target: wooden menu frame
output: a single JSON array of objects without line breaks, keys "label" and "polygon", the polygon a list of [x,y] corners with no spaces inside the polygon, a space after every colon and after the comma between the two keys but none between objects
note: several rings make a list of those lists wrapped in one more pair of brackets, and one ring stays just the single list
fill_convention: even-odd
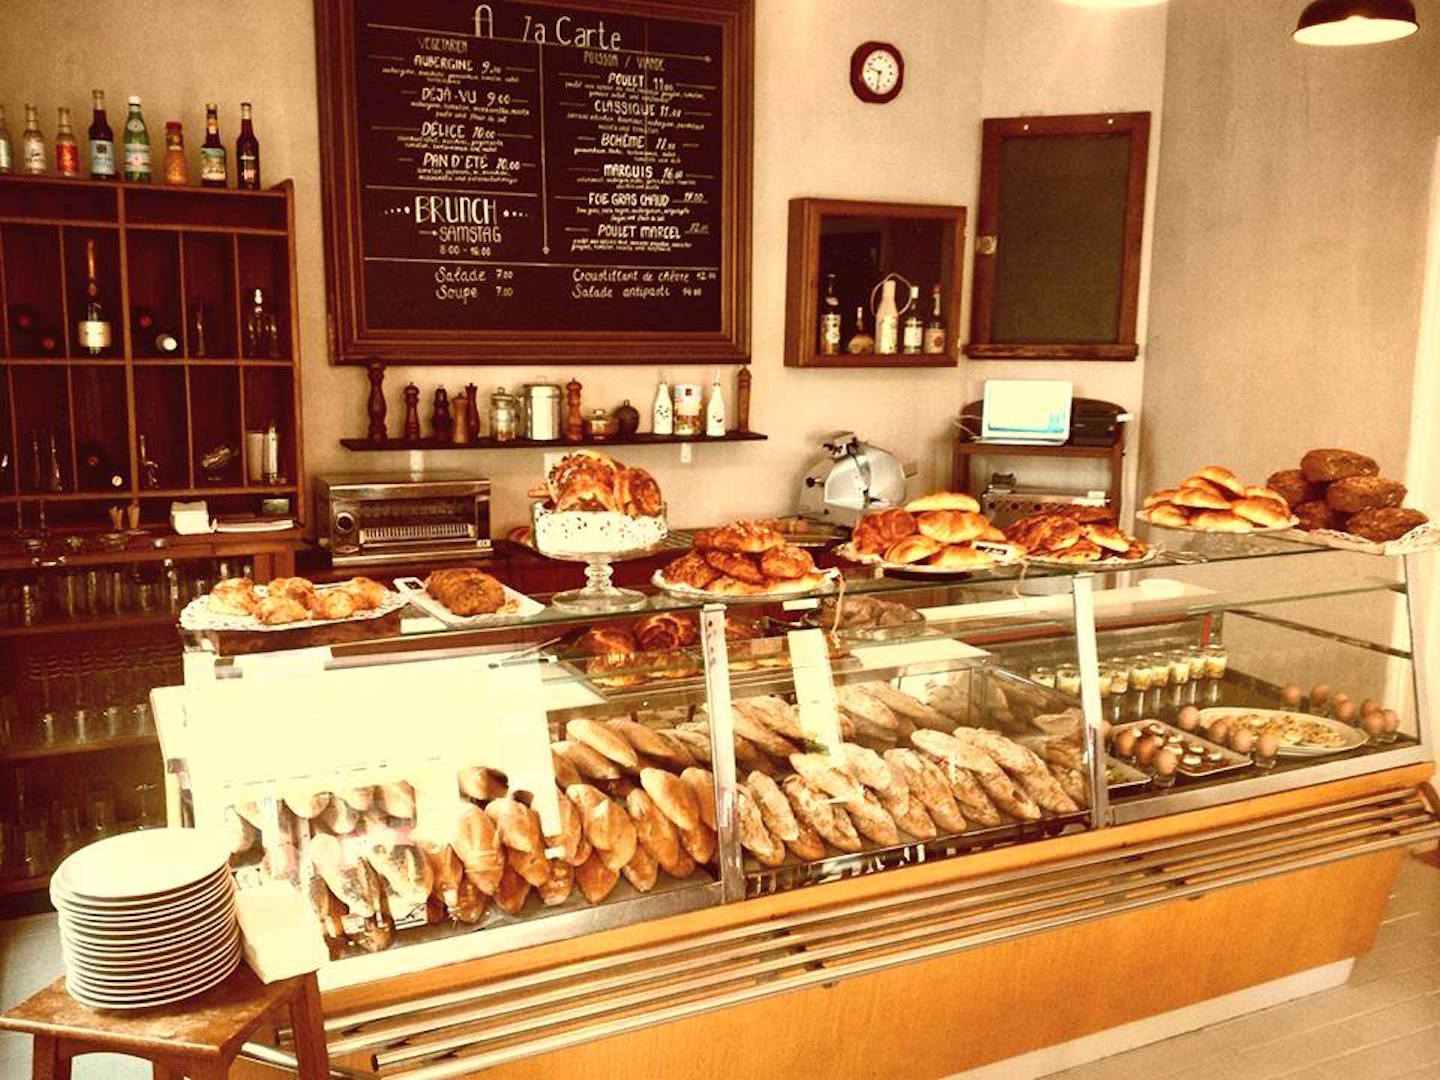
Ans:
[{"label": "wooden menu frame", "polygon": [[[395,328],[369,326],[365,310],[365,257],[360,214],[355,73],[355,0],[315,0],[320,142],[326,263],[328,346],[332,364],[365,364],[377,359],[390,364],[748,364],[750,357],[751,177],[753,107],[753,0],[565,0],[544,5],[576,12],[698,22],[720,29],[724,44],[721,97],[722,174],[719,180],[720,212],[719,329],[698,331],[648,328],[597,330],[550,326],[516,329]],[[476,8],[503,7],[504,0]]]},{"label": "wooden menu frame", "polygon": [[[965,347],[966,355],[974,359],[1134,360],[1138,354],[1136,334],[1150,120],[1149,112],[1133,112],[989,119],[984,120],[980,190],[977,211],[970,340]],[[1130,144],[1126,172],[1119,278],[1114,282],[1117,314],[1115,332],[1106,340],[1048,341],[1039,333],[1034,341],[994,341],[995,312],[1004,299],[997,295],[997,252],[1004,243],[1005,223],[1001,221],[1002,149],[1006,140],[1057,136],[1084,139],[1112,138],[1118,135],[1127,136]]]}]

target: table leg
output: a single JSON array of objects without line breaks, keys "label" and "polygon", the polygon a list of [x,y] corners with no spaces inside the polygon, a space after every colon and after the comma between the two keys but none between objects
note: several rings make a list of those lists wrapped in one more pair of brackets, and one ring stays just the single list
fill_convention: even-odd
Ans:
[{"label": "table leg", "polygon": [[32,1068],[32,1080],[71,1080],[70,1052],[62,1046],[60,1040],[52,1036],[36,1035],[33,1041]]},{"label": "table leg", "polygon": [[328,1048],[325,1041],[321,1001],[315,976],[311,974],[304,977],[290,1005],[290,1011],[298,1069],[298,1080],[328,1080],[329,1070]]}]

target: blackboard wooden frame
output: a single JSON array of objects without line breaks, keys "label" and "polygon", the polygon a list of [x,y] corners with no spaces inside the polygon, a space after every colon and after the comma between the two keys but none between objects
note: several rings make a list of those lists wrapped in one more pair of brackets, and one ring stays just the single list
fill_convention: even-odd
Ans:
[{"label": "blackboard wooden frame", "polygon": [[[983,126],[981,176],[977,212],[970,338],[964,350],[971,359],[1102,360],[1134,360],[1138,354],[1136,332],[1150,121],[1149,112],[1131,112],[985,119]],[[1111,138],[1124,134],[1130,138],[1121,272],[1116,285],[1119,300],[1116,332],[1111,340],[1075,343],[994,341],[992,329],[997,302],[995,256],[1004,234],[1004,223],[999,221],[1002,183],[1001,157],[1004,140],[1037,137]]]},{"label": "blackboard wooden frame", "polygon": [[365,364],[378,359],[390,364],[566,364],[742,364],[750,361],[751,193],[754,25],[753,0],[562,0],[566,9],[718,24],[724,36],[723,141],[720,330],[701,332],[637,329],[620,331],[575,330],[551,326],[525,330],[390,329],[367,326],[364,311],[363,253],[358,225],[359,187],[357,165],[353,0],[314,0],[327,296],[327,347],[333,364]]}]

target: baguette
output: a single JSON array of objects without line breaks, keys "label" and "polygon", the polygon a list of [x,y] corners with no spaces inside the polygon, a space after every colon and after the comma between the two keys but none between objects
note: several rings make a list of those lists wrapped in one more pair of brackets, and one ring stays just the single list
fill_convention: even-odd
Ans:
[{"label": "baguette", "polygon": [[543,905],[549,907],[559,906],[567,901],[572,893],[575,879],[574,866],[565,860],[551,860],[548,878],[535,886],[537,894],[540,898]]},{"label": "baguette", "polygon": [[654,888],[658,880],[659,862],[642,846],[636,848],[632,857],[620,870],[637,892],[648,893]]},{"label": "baguette", "polygon": [[746,788],[759,810],[767,830],[778,840],[787,843],[796,839],[798,835],[798,824],[788,800],[773,779],[757,771],[750,774],[746,782]]},{"label": "baguette", "polygon": [[680,777],[692,790],[696,798],[701,821],[712,830],[718,828],[715,813],[716,801],[712,775],[708,770],[695,766],[685,768]]},{"label": "baguette", "polygon": [[598,851],[574,869],[575,881],[588,902],[592,904],[599,904],[605,900],[618,882],[619,872],[610,868],[601,860]]},{"label": "baguette", "polygon": [[635,825],[639,846],[647,852],[662,865],[676,865],[681,853],[680,835],[673,823],[656,806],[652,799],[644,790],[637,789],[630,792],[626,798],[626,809]]},{"label": "baguette", "polygon": [[504,849],[493,819],[479,808],[470,805],[458,817],[451,841],[451,845],[464,866],[466,876],[481,893],[494,897],[497,892],[505,865]]},{"label": "baguette", "polygon": [[624,736],[596,720],[577,718],[567,722],[565,731],[568,739],[587,745],[614,763],[631,770],[638,768],[639,762],[635,748]]},{"label": "baguette", "polygon": [[672,774],[656,768],[646,767],[639,772],[641,785],[654,801],[659,810],[679,828],[685,830],[694,829],[700,822],[701,818],[698,800],[694,791],[688,784]]}]

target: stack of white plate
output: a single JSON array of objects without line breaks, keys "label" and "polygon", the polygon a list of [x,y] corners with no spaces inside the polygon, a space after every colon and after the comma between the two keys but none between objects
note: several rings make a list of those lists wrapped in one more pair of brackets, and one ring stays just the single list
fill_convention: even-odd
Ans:
[{"label": "stack of white plate", "polygon": [[154,829],[124,834],[97,842],[68,857],[51,877],[51,898],[57,910],[69,993],[81,1003],[94,1008],[135,1009],[174,1003],[213,987],[229,976],[241,958],[241,938],[236,914],[234,889],[225,846],[210,834],[191,829]]}]

